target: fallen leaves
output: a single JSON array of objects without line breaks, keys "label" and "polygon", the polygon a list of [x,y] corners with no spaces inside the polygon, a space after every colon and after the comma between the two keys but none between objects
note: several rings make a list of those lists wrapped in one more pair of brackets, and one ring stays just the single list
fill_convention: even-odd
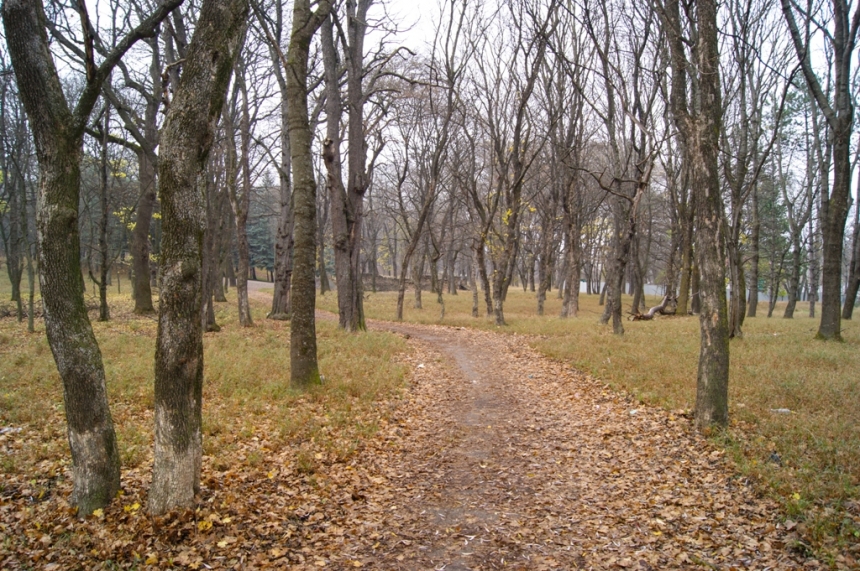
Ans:
[{"label": "fallen leaves", "polygon": [[[277,438],[275,411],[255,417],[254,430],[227,443],[236,447],[235,462],[222,464],[205,455],[198,508],[154,519],[145,511],[151,457],[123,473],[122,499],[81,522],[64,503],[71,489],[68,465],[48,460],[27,478],[8,478],[0,488],[0,568],[97,569],[113,566],[205,569],[428,569],[441,567],[479,569],[665,569],[670,568],[771,569],[815,568],[819,563],[804,559],[798,525],[791,520],[781,523],[775,505],[761,498],[725,464],[724,456],[691,431],[688,417],[643,406],[591,379],[538,356],[516,338],[459,329],[399,326],[410,335],[410,354],[401,356],[412,375],[409,393],[378,404],[345,424],[332,424],[322,406],[310,398],[299,404],[301,415],[325,429],[325,437],[295,442]],[[352,432],[358,426],[377,427],[358,440]],[[851,568],[849,553],[839,567]]]}]

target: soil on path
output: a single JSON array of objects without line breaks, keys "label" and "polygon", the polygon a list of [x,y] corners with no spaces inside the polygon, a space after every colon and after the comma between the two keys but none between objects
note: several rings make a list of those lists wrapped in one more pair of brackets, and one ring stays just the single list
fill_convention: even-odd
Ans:
[{"label": "soil on path", "polygon": [[533,352],[524,337],[459,328],[371,322],[370,327],[405,335],[413,349],[411,386],[375,439],[355,461],[349,479],[337,483],[348,490],[335,519],[351,528],[327,565],[381,569],[491,570],[495,569],[788,569],[804,567],[796,534],[782,525],[777,505],[761,497],[725,463],[724,454],[695,433],[688,417],[640,404],[600,382]]}]

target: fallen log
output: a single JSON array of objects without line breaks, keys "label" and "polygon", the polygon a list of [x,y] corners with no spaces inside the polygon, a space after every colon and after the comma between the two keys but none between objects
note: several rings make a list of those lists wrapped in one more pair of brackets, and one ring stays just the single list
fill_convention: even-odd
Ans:
[{"label": "fallen log", "polygon": [[676,299],[666,295],[662,300],[660,304],[649,309],[649,310],[646,314],[636,313],[631,314],[631,321],[652,320],[657,314],[664,315],[674,315],[676,311]]}]

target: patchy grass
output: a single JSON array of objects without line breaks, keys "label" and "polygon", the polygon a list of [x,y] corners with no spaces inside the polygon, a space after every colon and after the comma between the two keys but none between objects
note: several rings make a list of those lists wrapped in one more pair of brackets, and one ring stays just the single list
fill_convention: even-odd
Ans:
[{"label": "patchy grass", "polygon": [[[781,306],[769,320],[762,305],[758,317],[745,320],[745,337],[731,342],[730,412],[731,428],[717,437],[733,455],[739,470],[762,484],[762,489],[782,503],[786,518],[796,520],[813,547],[827,554],[860,541],[860,344],[860,328],[852,322],[843,322],[844,343],[814,341],[818,320],[808,318],[805,304],[792,320],[781,319]],[[498,328],[485,315],[481,297],[481,318],[471,318],[471,292],[445,295],[445,324],[478,328],[528,336],[528,342],[543,353],[598,377],[646,402],[674,410],[690,410],[694,407],[699,340],[698,318],[689,316],[663,317],[650,322],[625,322],[625,335],[619,338],[597,322],[602,310],[595,296],[581,295],[579,317],[564,320],[557,317],[561,304],[553,291],[547,296],[545,316],[537,317],[534,295],[512,287],[505,305],[506,327]],[[434,295],[424,292],[422,310],[413,309],[411,290],[406,297],[404,320],[419,323],[439,323],[440,308]],[[397,293],[366,293],[365,309],[369,318],[393,320]],[[336,312],[336,297],[330,294],[319,300],[319,306]]]},{"label": "patchy grass", "polygon": [[[266,307],[251,300],[256,328],[239,328],[233,295],[230,303],[217,305],[217,319],[222,331],[204,335],[205,369],[203,414],[205,464],[222,471],[239,463],[254,467],[267,463],[267,452],[276,453],[290,447],[307,447],[304,456],[316,457],[307,450],[321,450],[344,462],[359,448],[388,410],[378,402],[396,397],[404,382],[406,369],[397,357],[408,350],[402,338],[390,333],[373,332],[357,336],[338,331],[335,322],[318,322],[320,367],[325,383],[304,393],[289,388],[289,323],[265,320]],[[0,426],[17,430],[0,436],[0,472],[19,480],[37,479],[45,473],[60,474],[70,459],[66,438],[61,383],[44,332],[44,322],[37,320],[35,334],[27,333],[25,324],[8,317],[0,321]],[[113,289],[110,299],[112,321],[96,323],[96,312],[90,314],[104,359],[110,401],[124,469],[151,467],[153,434],[155,316],[134,316],[128,294],[116,294]],[[255,443],[265,440],[267,449],[262,451]],[[88,292],[88,304],[98,303]]]}]

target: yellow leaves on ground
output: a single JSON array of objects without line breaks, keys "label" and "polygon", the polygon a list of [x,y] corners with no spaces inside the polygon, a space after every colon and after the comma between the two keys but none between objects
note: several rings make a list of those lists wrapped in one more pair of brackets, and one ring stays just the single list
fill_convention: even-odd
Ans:
[{"label": "yellow leaves on ground", "polygon": [[132,513],[136,512],[140,509],[141,505],[139,502],[135,502],[132,504],[123,506],[123,508],[124,512],[128,513]]}]

